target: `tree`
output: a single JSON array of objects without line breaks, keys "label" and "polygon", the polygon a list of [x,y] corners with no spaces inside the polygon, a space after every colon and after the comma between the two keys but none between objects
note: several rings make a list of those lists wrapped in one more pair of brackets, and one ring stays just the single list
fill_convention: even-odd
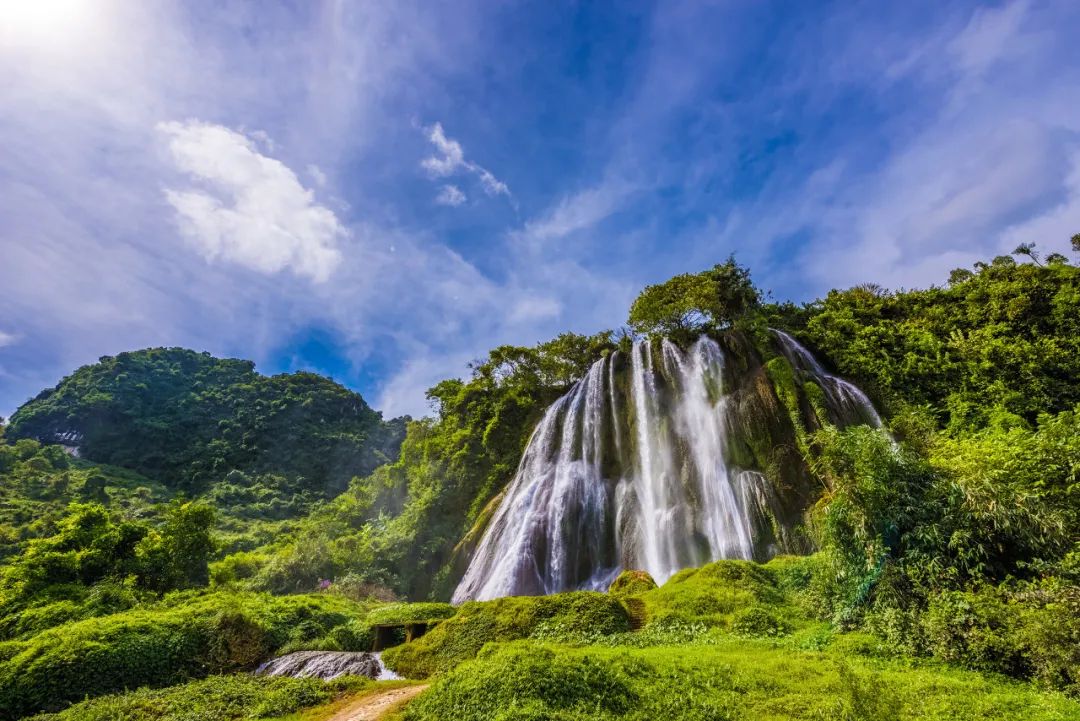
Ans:
[{"label": "tree", "polygon": [[663,283],[646,287],[631,306],[628,324],[637,333],[687,338],[709,330],[717,330],[731,325],[760,304],[761,295],[753,284],[748,270],[737,263],[731,256],[727,261],[701,273],[678,275]]},{"label": "tree", "polygon": [[1021,243],[1014,249],[1013,254],[1027,256],[1035,263],[1041,266],[1042,264],[1035,249],[1035,243]]},{"label": "tree", "polygon": [[175,588],[187,588],[205,586],[209,581],[208,562],[215,548],[211,531],[214,522],[215,512],[213,507],[203,502],[185,502],[177,500],[170,504],[160,536],[160,547],[165,562],[163,590]]},{"label": "tree", "polygon": [[1080,252],[1080,233],[1076,233],[1071,238],[1071,245],[1072,249],[1076,252]]}]

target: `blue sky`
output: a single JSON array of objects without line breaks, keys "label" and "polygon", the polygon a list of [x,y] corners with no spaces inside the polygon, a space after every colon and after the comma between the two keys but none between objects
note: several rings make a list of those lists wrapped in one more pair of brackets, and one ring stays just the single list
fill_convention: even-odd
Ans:
[{"label": "blue sky", "polygon": [[142,2],[114,0],[11,1],[0,5],[0,416],[97,356],[150,346],[175,345],[255,360],[262,372],[316,369],[356,389],[387,415],[425,413],[424,390],[500,343],[532,344],[566,330],[589,332],[620,325],[638,289],[677,273],[700,270],[734,253],[778,299],[802,300],[861,282],[911,288],[943,282],[949,270],[1030,242],[1062,252],[1080,225],[1080,9],[1076,2],[727,2],[707,3],[409,2]]}]

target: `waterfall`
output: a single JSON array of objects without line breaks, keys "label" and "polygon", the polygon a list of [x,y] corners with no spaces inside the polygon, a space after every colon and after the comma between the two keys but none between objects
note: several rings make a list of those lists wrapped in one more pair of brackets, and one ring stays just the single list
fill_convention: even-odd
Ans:
[{"label": "waterfall", "polygon": [[[623,568],[644,569],[661,583],[681,569],[722,558],[758,559],[775,553],[778,498],[763,469],[736,464],[738,431],[757,420],[745,416],[739,398],[739,380],[718,342],[704,335],[685,351],[665,339],[656,353],[651,342],[637,342],[627,356],[616,352],[596,362],[584,377],[546,411],[531,438],[503,500],[487,526],[453,598],[454,602],[514,595],[540,595],[575,589],[604,590]],[[822,387],[829,407],[842,417],[859,414],[863,422],[880,425],[880,420],[864,394],[854,386],[825,372],[812,355],[788,335],[777,332],[780,347],[795,370]]]},{"label": "waterfall", "polygon": [[839,423],[862,422],[880,429],[883,425],[879,415],[868,398],[858,387],[843,379],[827,373],[814,356],[791,336],[783,331],[771,329],[780,342],[780,347],[795,370],[811,377],[819,384],[826,396],[830,410],[837,416],[831,420]]},{"label": "waterfall", "polygon": [[324,680],[330,680],[345,675],[364,676],[373,679],[382,678],[384,668],[377,654],[362,652],[300,651],[275,658],[263,664],[255,671],[256,675],[302,677],[312,677]]}]

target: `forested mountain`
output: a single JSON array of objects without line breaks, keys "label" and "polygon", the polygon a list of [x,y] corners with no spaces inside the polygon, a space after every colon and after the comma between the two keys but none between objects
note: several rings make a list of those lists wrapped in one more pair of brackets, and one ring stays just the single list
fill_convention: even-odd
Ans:
[{"label": "forested mountain", "polygon": [[[562,336],[531,348],[500,346],[462,378],[431,387],[432,418],[384,420],[357,395],[313,373],[261,377],[251,364],[173,348],[124,353],[80,369],[15,412],[0,443],[0,706],[13,718],[138,685],[171,686],[196,677],[245,669],[283,649],[367,649],[379,613],[450,616],[432,634],[387,654],[388,663],[411,678],[440,677],[408,718],[440,719],[465,698],[480,720],[526,694],[531,718],[636,718],[629,709],[676,712],[649,699],[667,683],[693,683],[700,693],[679,700],[682,718],[704,718],[725,703],[777,718],[889,719],[889,706],[938,708],[926,718],[1007,718],[1015,709],[1039,707],[1035,718],[1069,719],[1080,682],[1080,267],[1058,254],[1044,260],[1025,246],[1017,259],[1005,256],[956,272],[941,286],[910,291],[858,286],[807,304],[769,303],[735,260],[644,289],[622,331]],[[569,555],[571,586],[604,589],[629,560],[653,563],[639,507],[647,484],[664,487],[650,503],[688,536],[672,558],[699,558],[655,579],[629,567],[605,595],[585,591],[467,603],[459,610],[429,603],[371,610],[389,600],[446,601],[486,542],[491,561],[543,566],[566,539],[585,538],[605,553]],[[100,718],[151,697],[170,704],[168,689],[84,702],[61,719]],[[731,519],[702,509],[754,515],[740,553],[723,550]],[[754,668],[815,680],[777,701],[781,681],[756,678]],[[746,689],[718,691],[704,667],[742,672]],[[497,525],[540,528],[509,553]],[[707,498],[721,481],[738,497]],[[270,694],[257,684],[220,693]],[[472,660],[487,641],[506,642]],[[565,695],[531,695],[536,688],[555,688]],[[632,648],[663,646],[657,658]]]},{"label": "forested mountain", "polygon": [[306,493],[323,498],[338,494],[353,476],[365,476],[397,454],[405,419],[386,422],[359,395],[326,378],[305,372],[265,377],[256,372],[253,363],[176,348],[159,348],[118,354],[81,368],[18,409],[11,418],[7,433],[10,439],[33,438],[44,443],[63,443],[77,448],[80,458],[127,468],[189,493],[204,492],[231,473],[240,473],[248,485],[253,479],[291,493]]}]

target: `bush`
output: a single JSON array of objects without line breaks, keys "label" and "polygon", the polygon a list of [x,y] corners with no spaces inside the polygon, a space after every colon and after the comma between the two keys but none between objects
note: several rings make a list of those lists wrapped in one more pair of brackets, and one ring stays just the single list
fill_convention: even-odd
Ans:
[{"label": "bush", "polygon": [[1080,693],[1080,589],[1070,584],[1058,584],[1052,579],[1042,584],[1027,585],[1011,592],[1001,588],[985,587],[970,591],[945,592],[932,598],[921,625],[929,651],[938,658],[970,668],[1033,678],[1045,686]]},{"label": "bush", "polygon": [[1013,627],[1016,623],[1015,612],[999,592],[991,587],[974,591],[957,591],[943,593],[931,599],[929,607],[923,618],[923,626],[930,651],[937,657],[945,661],[980,670],[1019,675],[1023,672],[1023,656],[1013,642]]},{"label": "bush", "polygon": [[731,627],[732,632],[740,635],[754,637],[777,637],[786,635],[791,632],[790,625],[781,619],[771,610],[762,606],[751,606],[751,607],[739,610],[734,616]]},{"label": "bush", "polygon": [[72,701],[141,686],[162,686],[213,673],[249,668],[289,642],[297,627],[311,628],[321,637],[360,614],[355,604],[336,596],[317,596],[276,598],[258,594],[199,594],[190,592],[172,595],[155,606],[82,621],[44,631],[23,642],[0,669],[0,708],[16,714],[60,708]]},{"label": "bush", "polygon": [[482,602],[470,602],[462,605],[455,616],[441,623],[424,636],[407,644],[385,650],[383,659],[387,666],[407,678],[418,679],[447,671],[464,661],[475,657],[486,643],[527,638],[535,632],[550,634],[557,628],[559,633],[572,636],[603,635],[628,631],[629,619],[623,606],[615,599],[605,594],[579,591],[540,597],[511,597]]},{"label": "bush", "polygon": [[[486,721],[494,719],[574,720],[588,714],[604,714],[621,715],[631,710],[638,702],[623,669],[586,656],[574,656],[531,645],[509,648],[483,655],[461,672],[455,673],[438,683],[435,692],[420,697],[405,710],[405,719],[454,719],[458,721]],[[646,664],[635,663],[637,670],[646,671]]]}]

